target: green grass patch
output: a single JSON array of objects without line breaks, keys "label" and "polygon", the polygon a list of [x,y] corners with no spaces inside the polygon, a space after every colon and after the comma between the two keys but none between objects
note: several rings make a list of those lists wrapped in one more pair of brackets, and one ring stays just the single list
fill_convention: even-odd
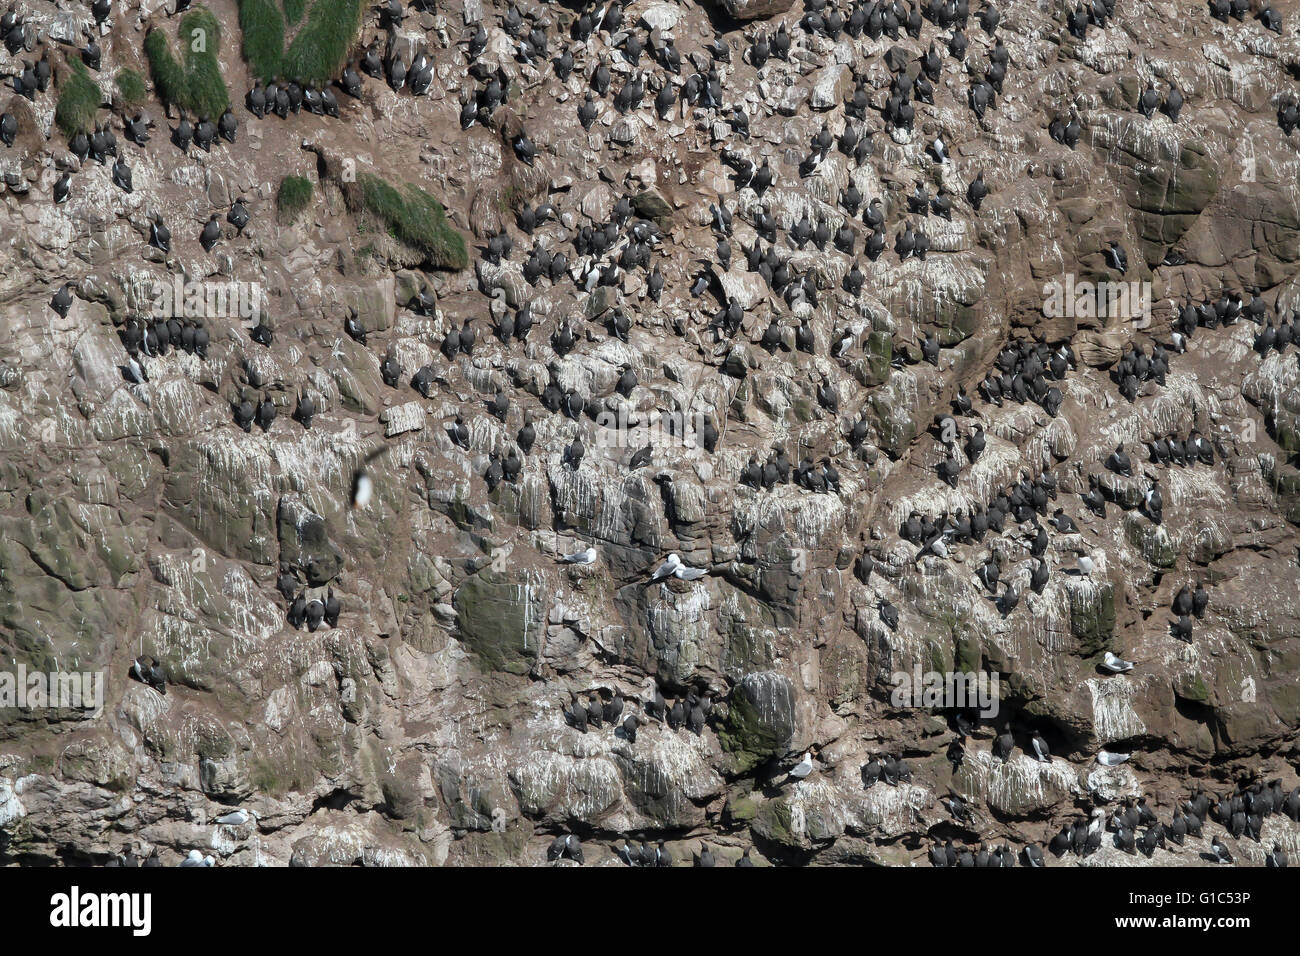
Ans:
[{"label": "green grass patch", "polygon": [[340,73],[357,38],[361,25],[363,8],[360,0],[317,0],[308,14],[307,21],[292,41],[285,55],[283,66],[284,75],[296,78],[305,83],[326,84]]},{"label": "green grass patch", "polygon": [[285,224],[291,223],[310,205],[313,194],[313,185],[310,179],[299,176],[285,176],[281,181],[277,194],[277,211],[280,221]]},{"label": "green grass patch", "polygon": [[242,34],[242,52],[254,75],[265,82],[277,75],[284,51],[285,35],[285,25],[283,16],[272,0],[239,0],[239,22]]},{"label": "green grass patch", "polygon": [[249,782],[255,791],[274,797],[280,797],[288,793],[305,791],[310,787],[313,779],[310,769],[305,766],[306,758],[298,756],[299,751],[291,748],[282,760],[267,756],[254,756],[250,762],[249,771]]},{"label": "green grass patch", "polygon": [[115,82],[121,103],[126,109],[136,109],[142,106],[147,98],[147,87],[144,77],[138,72],[129,68],[123,68],[116,75]]},{"label": "green grass patch", "polygon": [[79,58],[69,60],[70,74],[60,85],[54,120],[62,133],[70,139],[78,132],[88,133],[93,127],[96,114],[102,102],[103,97],[98,86],[90,75],[88,69]]},{"label": "green grass patch", "polygon": [[412,184],[404,184],[401,191],[374,174],[361,174],[358,178],[353,201],[363,211],[382,223],[394,238],[424,254],[431,265],[438,268],[458,270],[468,267],[468,256],[464,237],[448,223],[443,205],[422,189]]},{"label": "green grass patch", "polygon": [[525,201],[527,197],[522,187],[517,183],[513,182],[501,192],[498,198],[497,207],[499,212],[518,212]]},{"label": "green grass patch", "polygon": [[[254,74],[265,81],[275,77],[324,86],[339,75],[359,35],[364,7],[359,0],[239,0],[239,19],[243,37],[242,52]],[[297,28],[291,39],[291,27]]]},{"label": "green grass patch", "polygon": [[179,33],[183,64],[174,57],[166,34],[158,29],[151,30],[145,41],[145,50],[156,89],[163,102],[199,116],[207,116],[215,120],[229,105],[229,94],[221,72],[217,55],[220,48],[220,25],[210,10],[201,6],[193,9],[181,19]]}]

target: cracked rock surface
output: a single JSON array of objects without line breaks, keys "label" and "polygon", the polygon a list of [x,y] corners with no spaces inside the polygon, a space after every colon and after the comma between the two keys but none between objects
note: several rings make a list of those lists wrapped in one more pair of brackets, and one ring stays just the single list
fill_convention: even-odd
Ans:
[{"label": "cracked rock surface", "polygon": [[[910,132],[881,119],[894,63],[910,69],[953,32],[926,19],[919,38],[810,35],[791,0],[631,0],[618,33],[572,39],[573,6],[520,3],[578,63],[567,81],[544,59],[521,63],[498,0],[455,0],[407,16],[390,41],[433,58],[432,88],[418,97],[366,76],[360,100],[339,95],[341,116],[252,117],[235,1],[208,0],[224,34],[220,59],[240,126],[237,143],[179,152],[153,93],[149,145],[125,143],[119,113],[103,108],[135,173],[130,195],[110,183],[112,163],[78,162],[53,122],[57,85],[30,102],[5,88],[0,107],[20,118],[18,141],[0,155],[0,670],[105,672],[103,711],[0,709],[0,864],[100,864],[128,849],[174,864],[196,847],[222,865],[542,865],[557,834],[580,836],[587,865],[616,865],[623,840],[663,842],[682,865],[705,843],[725,866],[750,847],[757,863],[923,865],[933,842],[1043,844],[1065,823],[1142,795],[1162,819],[1198,785],[1223,793],[1245,776],[1296,786],[1300,719],[1300,372],[1294,347],[1260,357],[1254,321],[1197,329],[1182,353],[1169,347],[1182,306],[1259,294],[1269,323],[1300,308],[1300,157],[1277,117],[1300,69],[1299,3],[1279,2],[1281,35],[1175,0],[1120,0],[1108,27],[1071,37],[1063,4],[1000,3],[1007,80],[981,120],[967,103],[994,43],[971,19],[964,64],[949,55]],[[140,359],[149,380],[129,382],[122,334],[171,280],[258,283],[274,340],[263,347],[239,317],[209,317],[207,358],[178,349]],[[440,201],[471,252],[467,269],[442,270],[357,210],[353,172],[419,186]],[[908,515],[970,514],[1022,478],[1047,473],[1058,487],[1046,513],[935,557],[899,535]],[[622,198],[661,232],[650,261],[666,282],[657,302],[638,267],[591,288],[574,236],[612,221]],[[971,728],[957,764],[953,710],[896,704],[896,673],[982,671],[999,677],[999,714]],[[1011,341],[1072,348],[1057,415],[1035,402],[991,404],[977,390]],[[1128,251],[1126,282],[1149,283],[1150,315],[1044,315],[1048,282],[1120,280],[1105,258],[1111,241]],[[661,120],[652,106],[664,70],[650,53],[649,30],[674,39],[685,78],[709,67],[717,30],[731,55],[718,65],[726,109],[679,103]],[[700,734],[652,718],[636,730],[572,726],[572,701],[627,699],[621,716],[643,715],[656,690],[671,704],[693,694],[713,701]],[[106,103],[119,66],[143,71],[145,29],[169,19],[160,3],[124,0],[99,32]],[[23,0],[34,42],[0,64],[62,57],[93,20],[74,0]],[[487,31],[482,61],[508,78],[508,97],[488,121],[462,129],[466,32]],[[742,471],[777,448],[838,470],[837,490],[743,485]],[[774,218],[780,257],[817,288],[815,300],[780,295],[745,263],[760,214]],[[1107,844],[1083,865],[1200,865],[1219,826],[1145,858]],[[1130,347],[1168,347],[1168,374],[1125,399],[1110,373]],[[862,164],[834,147],[807,177],[798,170],[821,127],[874,131],[874,153]],[[283,569],[307,599],[338,596],[338,625],[295,629],[276,581]],[[1148,462],[1145,443],[1198,430],[1213,447],[1213,465]],[[1300,826],[1279,813],[1236,849],[1238,864],[1260,864],[1273,842],[1300,854]],[[889,248],[872,262],[861,252],[871,229],[841,203],[850,185],[883,203]],[[950,454],[934,427],[962,388],[971,396],[950,485],[935,470]],[[645,103],[620,115],[613,97],[636,72],[616,50],[632,30],[644,44]],[[1189,642],[1170,633],[1174,595],[1201,580],[1211,599]],[[853,231],[855,255],[788,241],[803,216]],[[717,447],[654,439],[672,413],[716,425]],[[286,174],[312,180],[312,202],[293,222],[276,216],[276,190]],[[992,554],[1023,593],[1004,615],[977,574]],[[1179,121],[1136,109],[1148,79],[1187,97]],[[484,482],[529,422],[537,436],[514,481]],[[569,270],[530,284],[524,267],[535,243],[569,256]],[[862,766],[887,753],[907,760],[911,779],[865,787]],[[602,57],[614,79],[589,130],[577,114]],[[952,196],[951,220],[907,211],[916,184]],[[269,400],[279,413],[268,429],[240,430],[231,405]],[[751,39],[786,25],[791,55],[752,64]],[[1047,586],[1029,589],[1035,521],[1049,529]],[[500,341],[493,324],[529,306],[535,324],[527,340]],[[926,229],[929,255],[899,260],[894,237],[908,224]],[[137,655],[155,656],[168,677],[165,695],[129,675]],[[730,267],[717,261],[713,206],[733,213]],[[761,196],[734,171],[737,156],[777,173]],[[1053,140],[1048,124],[1073,110],[1082,130],[1076,149]],[[649,581],[670,552],[705,576]],[[542,404],[550,386],[585,399],[577,418]],[[474,350],[446,358],[444,339],[471,322]],[[1160,525],[1138,507],[1154,477],[1164,496]],[[1111,502],[1101,518],[1082,503],[1095,474]],[[527,235],[516,214],[547,202],[556,212]],[[172,227],[170,253],[149,247],[150,215]],[[240,196],[253,214],[241,236],[223,217]],[[861,122],[845,111],[860,80],[873,104]],[[368,11],[355,52],[389,34]],[[214,211],[224,234],[210,254],[197,239]],[[1104,466],[1120,443],[1133,454],[1130,478]],[[1017,749],[1004,761],[990,751],[1009,720]],[[77,286],[66,317],[48,305],[65,281]],[[957,822],[939,801],[957,792],[974,816]],[[714,320],[733,301],[744,315],[733,335]],[[496,263],[488,244],[504,228],[515,251]],[[537,147],[531,167],[511,147],[522,129]],[[977,422],[988,443],[975,462],[963,450]],[[980,172],[990,191],[977,212],[965,197]],[[365,508],[352,507],[360,470],[375,488]],[[1123,675],[1099,667],[1106,651],[1136,663]],[[71,169],[72,198],[55,205],[50,190]],[[310,430],[293,417],[301,395],[316,406]],[[1058,507],[1078,524],[1070,534],[1046,524]],[[625,341],[608,331],[616,310],[631,320]],[[747,139],[729,122],[733,105],[749,115]],[[237,806],[253,816],[240,826],[215,822]],[[1037,731],[1053,755],[1037,761],[1028,740]],[[844,288],[855,263],[865,276],[859,295]],[[940,342],[937,363],[921,360],[927,335]],[[380,365],[391,355],[402,372],[393,388]],[[1101,750],[1131,756],[1116,767],[1096,762]],[[854,564],[867,551],[875,567],[864,583]],[[559,562],[592,545],[594,564]],[[427,364],[427,395],[408,383]],[[948,162],[926,153],[941,134]],[[353,314],[367,343],[343,331]],[[808,752],[813,772],[789,776]]]}]

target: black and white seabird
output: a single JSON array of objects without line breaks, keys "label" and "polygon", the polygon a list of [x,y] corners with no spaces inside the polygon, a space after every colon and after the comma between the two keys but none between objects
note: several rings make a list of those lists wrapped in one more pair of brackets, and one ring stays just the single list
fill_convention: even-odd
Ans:
[{"label": "black and white seabird", "polygon": [[53,297],[50,304],[52,309],[62,318],[66,317],[73,303],[73,297],[72,292],[73,284],[69,282],[65,282],[56,292]]},{"label": "black and white seabird", "polygon": [[235,226],[238,235],[242,235],[243,232],[251,218],[245,204],[245,200],[240,196],[232,205],[227,215],[227,221],[231,224]]},{"label": "black and white seabird", "polygon": [[1051,763],[1051,754],[1047,743],[1040,733],[1035,732],[1031,740],[1032,749],[1035,757],[1039,762]]},{"label": "black and white seabird", "polygon": [[205,225],[200,235],[200,243],[204,250],[210,252],[221,237],[221,227],[219,223],[219,218],[217,214],[213,214]]},{"label": "black and white seabird", "polygon": [[114,184],[127,193],[133,192],[132,177],[132,173],[131,169],[120,157],[114,164],[111,177]]},{"label": "black and white seabird", "polygon": [[1109,267],[1123,274],[1127,273],[1129,264],[1127,254],[1124,248],[1115,241],[1109,241],[1107,250],[1104,250],[1104,254]]},{"label": "black and white seabird", "polygon": [[149,686],[165,696],[167,683],[166,673],[161,663],[154,657],[147,655],[141,655],[134,660],[130,669],[130,673],[133,678]]},{"label": "black and white seabird", "polygon": [[1215,835],[1212,840],[1211,848],[1214,859],[1214,862],[1221,864],[1233,864],[1235,859],[1219,836]]}]

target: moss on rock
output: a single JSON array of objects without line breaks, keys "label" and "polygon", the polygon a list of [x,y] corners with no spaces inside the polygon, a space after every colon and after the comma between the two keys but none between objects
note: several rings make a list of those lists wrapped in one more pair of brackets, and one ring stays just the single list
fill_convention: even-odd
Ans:
[{"label": "moss on rock", "polygon": [[733,692],[727,717],[717,733],[724,750],[730,753],[735,772],[746,773],[767,760],[784,753],[789,746],[796,732],[795,689],[789,679],[775,671],[764,671],[748,675],[739,682]]},{"label": "moss on rock", "polygon": [[1113,586],[1109,582],[1088,588],[1074,588],[1069,591],[1070,603],[1070,622],[1071,632],[1079,643],[1079,653],[1085,657],[1099,654],[1110,646],[1116,626],[1115,591]]},{"label": "moss on rock", "polygon": [[502,573],[486,570],[464,582],[454,594],[453,603],[457,613],[458,636],[463,643],[477,655],[484,670],[505,672],[517,675],[528,674],[536,657],[541,634],[542,613],[534,598],[531,585]]},{"label": "moss on rock", "polygon": [[448,223],[444,207],[438,200],[419,187],[409,183],[397,188],[374,174],[362,174],[345,193],[349,207],[354,213],[379,225],[390,237],[419,255],[424,265],[437,269],[462,270],[468,266],[468,253],[464,237]]},{"label": "moss on rock", "polygon": [[1158,568],[1172,568],[1177,562],[1178,552],[1165,526],[1153,524],[1147,519],[1136,513],[1130,513],[1124,519],[1124,534],[1130,544],[1138,550],[1149,563]]}]

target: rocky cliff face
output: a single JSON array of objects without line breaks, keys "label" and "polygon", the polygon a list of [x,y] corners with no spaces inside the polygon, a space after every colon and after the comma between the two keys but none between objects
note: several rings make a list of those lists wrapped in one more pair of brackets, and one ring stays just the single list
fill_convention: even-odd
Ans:
[{"label": "rocky cliff face", "polygon": [[[1250,318],[1195,330],[1182,353],[1170,346],[1184,306],[1260,296],[1268,324],[1300,307],[1300,158],[1277,121],[1300,67],[1293,3],[1279,35],[1252,19],[1216,21],[1202,4],[1118,0],[1110,23],[1072,37],[1064,4],[999,3],[1008,74],[994,103],[977,119],[969,92],[990,66],[995,42],[971,17],[963,60],[945,51],[953,29],[926,18],[918,37],[815,33],[787,2],[628,2],[618,27],[575,40],[581,10],[547,3],[518,8],[550,37],[548,54],[527,60],[503,4],[456,0],[383,26],[368,11],[355,49],[432,57],[432,85],[421,97],[366,76],[359,100],[339,94],[341,116],[253,117],[239,102],[253,85],[234,0],[209,0],[240,133],[206,152],[174,146],[153,85],[143,106],[157,125],[147,146],[125,142],[118,69],[147,72],[142,38],[177,21],[157,0],[117,2],[103,25],[74,0],[25,0],[26,48],[5,55],[6,72],[49,51],[57,82],[32,98],[0,93],[19,135],[0,155],[0,670],[106,673],[103,712],[11,707],[0,718],[0,862],[98,864],[129,848],[173,862],[196,847],[225,865],[540,864],[557,833],[581,837],[587,863],[611,863],[623,841],[664,841],[679,861],[706,843],[720,860],[911,865],[936,841],[1039,844],[1080,814],[1143,794],[1162,818],[1198,783],[1219,792],[1255,775],[1294,787],[1300,705],[1300,375],[1293,348],[1260,355]],[[238,315],[203,315],[208,354],[137,352],[147,382],[124,376],[132,330],[175,276],[197,284],[252,283],[264,293],[268,347]],[[68,59],[90,34],[102,46],[101,109],[134,173],[130,194],[110,183],[114,162],[78,161],[53,118]],[[1055,478],[1047,510],[936,555],[899,536],[908,516],[970,516],[1020,479]],[[976,390],[1015,341],[1072,349],[1056,415],[1036,401],[990,403]],[[964,756],[950,760],[963,712],[898,703],[896,673],[984,672],[999,679],[997,715],[965,728]],[[463,269],[366,204],[366,176],[434,196],[470,250]],[[1044,315],[1047,284],[1149,282],[1150,307]],[[916,78],[933,39],[944,49],[941,72],[909,131],[881,118],[895,73]],[[831,461],[839,487],[741,483],[779,445],[793,463]],[[692,694],[713,701],[700,734],[652,718],[631,733],[620,725],[659,691],[671,704]],[[808,286],[782,296],[745,259],[770,215],[780,259]],[[678,87],[716,65],[724,105],[676,103],[659,119],[651,102],[665,76]],[[1168,349],[1168,373],[1126,398],[1114,373],[1132,347]],[[589,280],[592,264],[617,259],[637,221],[658,227],[648,265]],[[862,162],[833,146],[806,176],[799,170],[822,127],[875,133]],[[849,188],[882,201],[890,247],[872,261],[862,251],[872,230],[843,203]],[[1145,443],[1200,431],[1213,464],[1149,462]],[[1174,595],[1201,580],[1211,599],[1188,641],[1170,632]],[[1085,863],[1196,863],[1210,842],[1129,857],[1108,844]],[[1278,814],[1237,859],[1260,864],[1271,840],[1298,852],[1300,829]],[[573,726],[574,699],[607,701],[626,698],[619,728]],[[854,254],[789,240],[804,219],[851,232]],[[338,626],[293,627],[290,603],[335,595]],[[1138,110],[1148,79],[1187,98],[1179,120]],[[462,129],[462,105],[500,72],[506,101]],[[484,481],[530,422],[537,436],[514,480]],[[1022,596],[1007,614],[978,576],[992,555]],[[592,71],[604,61],[614,77],[589,130],[578,119]],[[906,759],[911,779],[865,787],[862,766],[885,754]],[[711,452],[660,427],[675,412],[720,432]],[[309,179],[311,199],[292,217],[275,203],[285,175]],[[786,26],[790,53],[756,66],[750,42]],[[569,269],[529,282],[533,245],[568,255]],[[899,259],[893,239],[908,223],[930,236],[928,255]],[[916,186],[951,197],[951,218],[908,210]],[[240,429],[231,411],[244,401],[278,410],[269,428]],[[620,113],[614,97],[641,70],[648,86],[642,106]],[[604,258],[574,242],[613,221],[618,241]],[[167,693],[129,676],[139,655],[161,662]],[[535,324],[525,341],[492,334],[527,305]],[[649,581],[670,552],[704,576]],[[716,206],[731,212],[729,268],[717,256]],[[683,58],[680,76],[665,71],[651,49],[670,37]],[[767,160],[776,181],[760,195],[742,169]],[[469,323],[474,349],[446,357],[446,336]],[[939,801],[954,792],[971,801],[973,819],[956,821]],[[1077,116],[1077,146],[1056,142],[1048,124]],[[1083,505],[1093,475],[1110,501],[1102,518]],[[151,216],[171,226],[170,252],[148,245]],[[223,216],[243,196],[253,219],[239,235]],[[209,253],[198,238],[214,211],[224,231]],[[1162,522],[1140,505],[1156,479],[1163,495]],[[549,202],[555,210],[527,234],[517,218]],[[584,400],[576,417],[543,402],[572,392]],[[1120,443],[1133,457],[1128,477],[1105,466]],[[65,281],[76,285],[66,316],[48,304]],[[943,433],[960,387],[975,405]],[[1108,651],[1137,664],[1121,675],[1098,666]],[[1017,738],[1008,760],[990,753],[1004,727]],[[979,173],[990,190],[977,211],[965,197]],[[365,471],[374,497],[353,508],[356,476]],[[564,80],[549,61],[569,48],[577,65]],[[734,301],[743,315],[734,332],[714,320]],[[647,48],[637,68],[622,53],[629,34]],[[1109,242],[1127,250],[1127,273],[1107,265]],[[303,395],[316,407],[310,429],[292,417]],[[977,461],[965,448],[976,423],[987,437]],[[521,132],[537,147],[530,166],[513,149]],[[1040,555],[1051,574],[1039,593],[1029,586]],[[1064,533],[1046,521],[1060,507],[1078,526]],[[64,171],[73,173],[66,204],[50,197]],[[253,815],[241,825],[214,822],[236,806]],[[502,229],[515,241],[506,257],[490,248]],[[480,24],[477,80],[465,69]],[[861,120],[851,110],[859,85],[870,104]],[[591,545],[594,564],[559,562]],[[1033,759],[1035,732],[1054,757]],[[1103,767],[1099,750],[1132,757]],[[808,752],[813,772],[789,776]]]}]

